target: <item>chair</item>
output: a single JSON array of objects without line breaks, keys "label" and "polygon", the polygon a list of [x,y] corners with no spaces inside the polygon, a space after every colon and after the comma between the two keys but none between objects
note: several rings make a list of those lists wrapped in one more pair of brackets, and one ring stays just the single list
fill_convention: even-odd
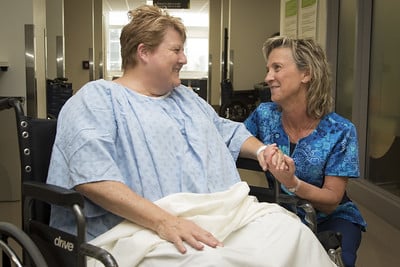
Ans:
[{"label": "chair", "polygon": [[[341,257],[341,234],[330,231],[326,231],[317,233],[317,219],[316,212],[311,203],[298,197],[281,193],[281,184],[276,180],[270,180],[269,178],[268,183],[269,187],[267,188],[250,185],[250,195],[256,196],[259,201],[263,201],[277,203],[297,214],[298,214],[298,209],[302,209],[305,213],[304,222],[315,234],[327,252],[332,261],[335,262],[338,267],[344,267]],[[242,169],[261,172],[264,172],[259,165],[258,161],[244,158],[238,158],[236,165],[238,169]]]},{"label": "chair", "polygon": [[[85,241],[86,231],[85,218],[83,214],[84,199],[82,195],[75,191],[52,185],[45,184],[53,144],[55,137],[57,123],[55,119],[43,119],[31,118],[24,115],[21,98],[8,97],[0,99],[0,110],[14,108],[16,117],[21,166],[22,210],[23,230],[30,237],[40,250],[48,266],[75,266],[82,267],[86,266],[86,256],[94,258],[103,263],[104,266],[109,267],[118,266],[112,255],[103,249],[92,245]],[[72,209],[76,217],[77,235],[72,235],[49,226],[50,209],[50,205],[59,205]]]},{"label": "chair", "polygon": [[[26,266],[28,262],[33,263],[35,266],[46,267],[48,266],[44,259],[42,254],[39,249],[29,236],[19,228],[13,224],[6,222],[0,222],[0,248],[3,252],[2,257],[2,267],[15,266]],[[15,250],[15,244],[13,247],[11,240],[18,245],[23,252],[25,261],[18,256]]]}]

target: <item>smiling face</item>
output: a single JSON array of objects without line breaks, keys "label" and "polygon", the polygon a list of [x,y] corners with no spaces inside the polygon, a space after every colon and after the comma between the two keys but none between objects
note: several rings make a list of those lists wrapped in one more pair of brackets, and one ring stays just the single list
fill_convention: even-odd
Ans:
[{"label": "smiling face", "polygon": [[184,53],[184,43],[181,36],[177,31],[172,28],[166,30],[163,40],[155,50],[148,52],[146,68],[149,79],[152,79],[153,89],[157,91],[157,94],[162,95],[170,91],[181,83],[179,76],[179,73],[182,67],[187,63],[187,59]]},{"label": "smiling face", "polygon": [[301,100],[304,101],[306,93],[306,85],[309,81],[309,75],[307,75],[306,71],[299,70],[295,62],[290,48],[280,47],[272,50],[267,59],[267,73],[264,81],[269,85],[271,92],[271,100],[281,105],[288,103],[297,103]]}]

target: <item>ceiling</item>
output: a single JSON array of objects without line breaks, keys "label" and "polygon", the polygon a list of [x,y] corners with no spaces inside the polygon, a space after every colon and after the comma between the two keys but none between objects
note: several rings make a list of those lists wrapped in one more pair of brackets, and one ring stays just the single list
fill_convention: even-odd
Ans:
[{"label": "ceiling", "polygon": [[[142,5],[146,4],[147,0],[103,0],[104,7],[111,11],[127,11],[135,8]],[[210,0],[190,0],[190,5],[191,9],[197,10],[201,10],[205,8],[208,8],[208,1]]]},{"label": "ceiling", "polygon": [[146,4],[146,0],[103,0],[104,7],[110,10],[111,11],[127,11],[135,8],[141,5]]}]

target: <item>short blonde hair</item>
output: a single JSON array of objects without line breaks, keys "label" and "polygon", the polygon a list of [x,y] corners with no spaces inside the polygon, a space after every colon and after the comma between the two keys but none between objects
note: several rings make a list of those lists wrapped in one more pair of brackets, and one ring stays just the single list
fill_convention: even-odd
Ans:
[{"label": "short blonde hair", "polygon": [[311,78],[307,92],[307,115],[313,118],[319,119],[333,110],[332,84],[330,68],[324,51],[321,46],[312,39],[298,39],[282,36],[276,36],[268,39],[264,44],[262,49],[265,60],[268,61],[268,57],[273,49],[278,48],[287,48],[291,49],[294,60],[299,70],[305,70],[309,72]]},{"label": "short blonde hair", "polygon": [[186,30],[180,18],[174,17],[168,14],[168,12],[158,7],[145,5],[130,11],[129,10],[128,15],[130,19],[129,23],[123,27],[120,38],[122,65],[122,69],[124,70],[130,67],[135,67],[137,63],[136,55],[139,44],[144,44],[150,51],[154,51],[163,40],[165,32],[169,28],[174,28],[180,35],[184,43],[186,40]]}]

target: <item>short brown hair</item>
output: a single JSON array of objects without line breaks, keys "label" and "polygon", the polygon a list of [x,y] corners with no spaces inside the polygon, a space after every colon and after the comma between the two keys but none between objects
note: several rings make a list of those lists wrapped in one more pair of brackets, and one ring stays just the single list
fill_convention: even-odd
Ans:
[{"label": "short brown hair", "polygon": [[129,23],[123,27],[120,38],[122,65],[122,69],[124,70],[129,67],[134,67],[137,63],[136,55],[138,46],[142,43],[152,52],[162,41],[166,30],[171,27],[177,31],[181,36],[184,43],[186,39],[186,30],[180,18],[174,17],[168,14],[168,12],[158,7],[145,5],[130,11],[129,10],[128,15],[130,19]]}]

